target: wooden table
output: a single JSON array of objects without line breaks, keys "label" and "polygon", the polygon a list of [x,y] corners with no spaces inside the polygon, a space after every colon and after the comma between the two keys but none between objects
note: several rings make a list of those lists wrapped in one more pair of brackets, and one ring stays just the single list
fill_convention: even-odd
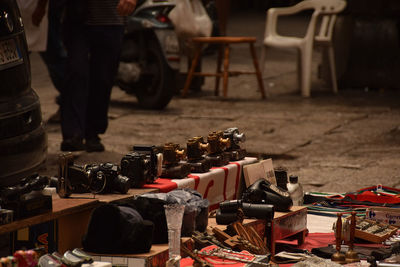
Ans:
[{"label": "wooden table", "polygon": [[[154,189],[130,189],[127,194],[117,194],[95,195],[89,193],[83,194],[72,194],[70,198],[61,199],[57,196],[54,196],[54,200],[59,200],[61,205],[65,207],[66,203],[78,201],[96,201],[93,207],[88,202],[86,207],[76,207],[75,211],[63,216],[60,216],[57,221],[58,247],[58,252],[64,253],[66,250],[82,246],[81,240],[86,232],[92,210],[103,203],[109,203],[115,201],[132,198],[141,194],[153,192],[158,192]],[[53,201],[53,205],[57,203],[57,201]],[[63,207],[64,212],[66,212]],[[54,213],[54,206],[53,211]]]},{"label": "wooden table", "polygon": [[[90,253],[95,261],[111,262],[113,266],[134,267],[144,267],[161,266],[165,266],[165,265],[169,258],[169,249],[168,244],[153,244],[149,252],[148,253],[128,254],[100,254]],[[187,237],[181,237],[181,245],[184,245],[191,248],[191,239]]]},{"label": "wooden table", "polygon": [[81,243],[82,238],[86,231],[92,210],[102,204],[134,197],[141,194],[153,192],[157,192],[157,189],[130,189],[127,194],[117,194],[97,195],[93,196],[93,194],[73,194],[68,198],[61,198],[57,195],[52,195],[52,211],[24,219],[18,220],[8,224],[0,226],[0,235],[13,232],[25,228],[35,225],[54,220],[56,221],[57,241],[58,252],[63,253],[67,250],[82,246]]}]

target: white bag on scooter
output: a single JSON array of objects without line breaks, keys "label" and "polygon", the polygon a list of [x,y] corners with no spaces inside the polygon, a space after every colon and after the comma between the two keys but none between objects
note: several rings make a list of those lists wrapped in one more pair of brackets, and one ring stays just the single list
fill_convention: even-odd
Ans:
[{"label": "white bag on scooter", "polygon": [[211,36],[212,30],[212,22],[205,9],[201,1],[202,0],[176,0],[176,5],[171,11],[168,15],[174,26],[177,35],[183,45],[183,52],[186,54],[191,54],[193,48],[189,40],[193,37],[207,37]]},{"label": "white bag on scooter", "polygon": [[176,5],[169,14],[169,17],[174,25],[176,32],[178,36],[191,37],[207,37],[211,36],[212,28],[212,22],[205,9],[201,1],[202,0],[177,0]]}]

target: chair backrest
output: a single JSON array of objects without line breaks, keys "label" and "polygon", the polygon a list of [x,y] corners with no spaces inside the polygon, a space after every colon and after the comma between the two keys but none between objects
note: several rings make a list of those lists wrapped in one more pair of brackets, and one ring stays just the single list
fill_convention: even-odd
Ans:
[{"label": "chair backrest", "polygon": [[346,2],[343,0],[307,0],[310,1],[314,1],[318,2],[319,9],[318,7],[319,12],[322,16],[318,34],[315,35],[315,40],[319,42],[328,42],[332,40],[333,29],[337,18],[336,14],[342,12],[346,6]]},{"label": "chair backrest", "polygon": [[[310,40],[314,39],[321,42],[331,40],[333,30],[336,19],[336,14],[340,13],[346,6],[346,0],[304,0],[293,6],[280,8],[272,8],[268,10],[267,22],[265,36],[269,34],[276,34],[277,23],[276,19],[278,15],[289,15],[298,13],[305,10],[314,10],[310,20],[306,34],[304,38]],[[321,23],[319,28],[319,32],[315,35],[316,24],[321,17]]]},{"label": "chair backrest", "polygon": [[346,6],[346,1],[342,0],[305,0],[297,4],[302,6],[304,11],[304,9],[313,9],[317,11],[321,14],[336,14],[342,11],[343,11]]}]

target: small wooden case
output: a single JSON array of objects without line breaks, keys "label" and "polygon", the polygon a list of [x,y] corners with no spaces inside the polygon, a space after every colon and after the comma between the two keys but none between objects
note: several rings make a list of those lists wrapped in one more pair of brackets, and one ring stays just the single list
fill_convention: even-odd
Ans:
[{"label": "small wooden case", "polygon": [[375,221],[366,219],[362,219],[358,218],[357,220],[355,232],[355,237],[358,238],[375,243],[381,243],[397,232],[398,228],[394,226],[382,223],[379,223]]}]

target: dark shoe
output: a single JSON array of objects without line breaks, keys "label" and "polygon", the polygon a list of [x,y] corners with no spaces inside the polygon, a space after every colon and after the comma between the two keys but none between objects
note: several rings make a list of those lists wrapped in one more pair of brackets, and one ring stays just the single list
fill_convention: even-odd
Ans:
[{"label": "dark shoe", "polygon": [[69,138],[71,139],[66,139],[62,141],[61,146],[61,151],[81,151],[85,150],[85,147],[81,138]]},{"label": "dark shoe", "polygon": [[96,136],[97,137],[87,138],[86,137],[86,142],[85,147],[86,145],[86,151],[89,152],[101,152],[105,150],[105,149],[104,145],[100,142],[100,138]]},{"label": "dark shoe", "polygon": [[47,122],[53,124],[57,124],[61,122],[61,118],[60,109],[58,109],[56,113],[50,116],[50,117]]}]

